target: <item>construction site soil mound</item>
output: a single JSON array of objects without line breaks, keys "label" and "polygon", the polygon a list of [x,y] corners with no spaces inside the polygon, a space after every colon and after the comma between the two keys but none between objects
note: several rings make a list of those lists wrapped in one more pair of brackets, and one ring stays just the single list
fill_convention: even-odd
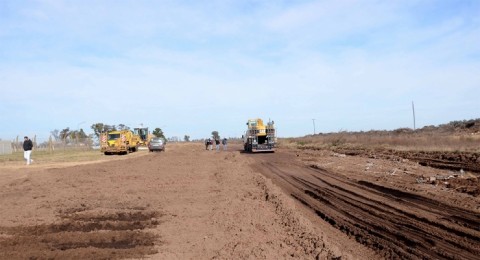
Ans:
[{"label": "construction site soil mound", "polygon": [[87,164],[42,164],[41,160],[32,165],[0,165],[0,259],[126,259],[139,258],[162,259],[453,259],[477,259],[480,252],[480,199],[478,195],[478,180],[474,172],[466,170],[437,169],[403,157],[377,155],[361,156],[323,150],[279,148],[275,153],[244,154],[240,146],[232,145],[229,151],[207,151],[203,144],[195,143],[169,144],[166,153],[150,153],[143,151],[130,155],[105,157],[104,161]]}]

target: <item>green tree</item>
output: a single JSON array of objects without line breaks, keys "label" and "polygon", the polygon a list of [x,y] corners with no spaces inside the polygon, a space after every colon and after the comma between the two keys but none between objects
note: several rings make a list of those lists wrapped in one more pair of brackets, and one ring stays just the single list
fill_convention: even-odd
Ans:
[{"label": "green tree", "polygon": [[94,131],[95,137],[96,135],[97,139],[104,130],[105,125],[102,123],[96,123],[91,126],[91,129]]},{"label": "green tree", "polygon": [[92,124],[91,129],[93,130],[96,137],[99,138],[101,133],[106,132],[112,131],[116,130],[116,129],[115,125],[108,125],[101,123],[95,123],[97,124]]},{"label": "green tree", "polygon": [[83,128],[79,130],[79,137],[82,138],[86,138],[89,136],[84,132]]},{"label": "green tree", "polygon": [[69,132],[68,137],[70,140],[74,140],[77,136],[78,135],[78,131],[74,130],[73,130]]},{"label": "green tree", "polygon": [[163,132],[160,128],[155,128],[153,132],[151,133],[157,137],[163,138],[165,141],[166,139]]},{"label": "green tree", "polygon": [[124,124],[119,124],[118,126],[118,130],[130,130],[130,127],[129,127]]},{"label": "green tree", "polygon": [[186,142],[190,142],[190,136],[189,135],[185,135],[184,137],[184,141]]},{"label": "green tree", "polygon": [[69,136],[70,134],[70,130],[68,127],[60,131],[59,138],[60,136],[61,140],[65,141]]},{"label": "green tree", "polygon": [[80,138],[82,139],[88,137],[84,131],[85,130],[81,129],[79,130],[75,130],[70,132],[70,136],[72,139],[76,138]]},{"label": "green tree", "polygon": [[216,139],[220,139],[219,132],[217,131],[212,131],[212,133],[211,133],[213,138]]},{"label": "green tree", "polygon": [[55,140],[56,141],[60,140],[60,131],[58,129],[54,129],[54,130],[50,132],[51,134]]}]

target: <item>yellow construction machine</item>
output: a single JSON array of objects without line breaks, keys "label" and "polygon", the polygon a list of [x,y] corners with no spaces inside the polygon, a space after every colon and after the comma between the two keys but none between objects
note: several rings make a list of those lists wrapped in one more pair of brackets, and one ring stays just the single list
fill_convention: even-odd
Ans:
[{"label": "yellow construction machine", "polygon": [[111,131],[107,133],[102,133],[100,137],[101,143],[101,150],[105,155],[118,154],[128,154],[129,152],[133,152],[137,151],[141,141],[140,137],[133,132],[129,130],[119,130],[117,131]]},{"label": "yellow construction machine", "polygon": [[265,126],[262,119],[257,118],[255,119],[249,119],[246,124],[247,126],[247,130],[243,136],[244,150],[248,152],[257,152],[261,151],[268,152],[275,152],[276,136],[276,132],[274,122],[270,120]]},{"label": "yellow construction machine", "polygon": [[140,137],[140,144],[138,144],[142,147],[148,147],[148,144],[151,139],[155,136],[148,131],[148,127],[137,127],[139,128],[134,128],[134,133]]}]

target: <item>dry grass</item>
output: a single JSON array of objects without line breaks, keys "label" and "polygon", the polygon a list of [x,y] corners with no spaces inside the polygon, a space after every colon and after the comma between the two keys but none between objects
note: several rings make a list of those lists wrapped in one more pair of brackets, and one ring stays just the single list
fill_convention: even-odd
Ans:
[{"label": "dry grass", "polygon": [[301,147],[309,147],[323,149],[329,149],[337,147],[353,146],[357,147],[390,149],[399,150],[426,151],[457,151],[480,152],[480,135],[468,134],[460,135],[430,134],[383,132],[377,133],[373,132],[359,133],[340,132],[340,133],[325,134],[298,138],[289,138],[281,139],[279,144],[284,147],[296,148]]},{"label": "dry grass", "polygon": [[[53,152],[43,151],[32,151],[32,159],[44,162],[76,162],[91,161],[100,160],[106,157],[98,150],[81,150],[66,150],[64,151],[57,151]],[[0,163],[5,162],[15,162],[24,160],[23,155],[23,151],[15,152],[11,154],[7,155],[0,155]]]}]

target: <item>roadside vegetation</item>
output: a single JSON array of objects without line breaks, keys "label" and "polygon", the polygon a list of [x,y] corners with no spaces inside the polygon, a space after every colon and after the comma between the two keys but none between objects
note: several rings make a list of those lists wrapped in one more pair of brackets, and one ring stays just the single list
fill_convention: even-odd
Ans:
[{"label": "roadside vegetation", "polygon": [[[45,151],[36,151],[34,150],[32,154],[32,159],[43,163],[58,162],[74,162],[93,161],[103,159],[105,158],[104,155],[97,150],[61,150],[53,152]],[[0,163],[13,162],[24,162],[23,151],[19,151],[11,154],[5,155],[0,155]]]},{"label": "roadside vegetation", "polygon": [[349,132],[345,131],[334,133],[312,135],[296,138],[283,138],[279,140],[279,146],[286,147],[304,149],[324,149],[335,150],[341,148],[387,149],[403,151],[439,151],[452,152],[456,151],[469,152],[480,152],[480,119],[464,121],[454,121],[447,124],[436,126],[427,126],[423,128],[415,130],[404,128],[388,131]]}]

